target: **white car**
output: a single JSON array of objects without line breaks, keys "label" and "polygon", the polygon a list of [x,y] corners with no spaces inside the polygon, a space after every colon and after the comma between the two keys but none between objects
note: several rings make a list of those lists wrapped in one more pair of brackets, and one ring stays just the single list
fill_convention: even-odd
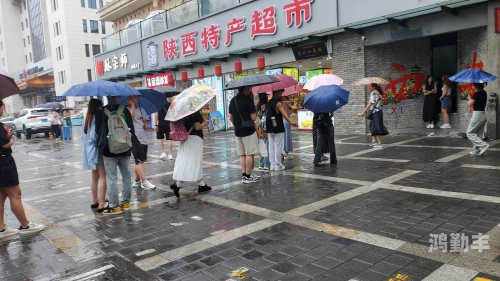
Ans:
[{"label": "white car", "polygon": [[23,109],[14,121],[13,130],[15,130],[16,136],[21,138],[21,134],[24,134],[26,139],[30,139],[33,134],[41,133],[45,133],[45,136],[48,136],[51,131],[51,125],[48,119],[49,110],[41,108],[34,108],[30,109]]}]

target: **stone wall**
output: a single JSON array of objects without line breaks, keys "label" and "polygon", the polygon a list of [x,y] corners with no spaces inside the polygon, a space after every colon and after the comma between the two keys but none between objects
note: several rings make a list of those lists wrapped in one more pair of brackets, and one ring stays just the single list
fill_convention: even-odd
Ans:
[{"label": "stone wall", "polygon": [[[395,63],[406,68],[404,72],[410,74],[410,70],[415,66],[419,66],[422,70],[421,71],[425,76],[429,75],[431,70],[431,54],[430,37],[426,37],[379,45],[365,47],[365,55],[366,77],[377,76],[387,79],[390,77],[396,79],[404,75],[391,65]],[[418,128],[424,127],[425,125],[422,119],[423,103],[423,94],[414,98],[384,105],[384,122],[389,131],[397,129]],[[367,90],[366,97],[368,98],[369,94]],[[402,85],[397,85],[398,90]]]},{"label": "stone wall", "polygon": [[344,79],[344,83],[342,87],[350,92],[350,97],[349,104],[338,110],[335,114],[335,126],[336,134],[365,134],[367,126],[364,118],[359,118],[358,114],[362,111],[366,104],[366,99],[363,87],[353,87],[352,85],[355,81],[365,77],[365,66],[364,59],[365,55],[363,42],[360,35],[347,32],[343,33],[332,35],[332,67],[334,74],[339,76]]}]

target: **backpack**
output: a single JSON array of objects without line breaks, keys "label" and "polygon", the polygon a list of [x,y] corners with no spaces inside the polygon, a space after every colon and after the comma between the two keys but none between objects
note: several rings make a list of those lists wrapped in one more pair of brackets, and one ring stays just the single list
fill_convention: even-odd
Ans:
[{"label": "backpack", "polygon": [[49,113],[48,116],[48,122],[51,123],[53,122],[54,118],[53,113]]},{"label": "backpack", "polygon": [[125,120],[122,116],[122,114],[125,108],[124,106],[120,105],[117,111],[110,112],[107,107],[104,108],[104,112],[108,118],[108,131],[109,129],[108,138],[108,147],[110,152],[114,154],[118,154],[126,152],[130,149],[132,145],[131,138],[131,134],[128,126]]},{"label": "backpack", "polygon": [[170,138],[174,141],[180,141],[182,142],[187,140],[190,134],[193,129],[193,126],[188,132],[186,129],[183,121],[182,119],[174,122],[170,122]]},{"label": "backpack", "polygon": [[273,126],[272,118],[274,115],[273,110],[274,112],[273,108],[275,108],[277,103],[273,101],[272,103],[268,103],[265,108],[262,112],[261,122],[261,126],[264,132],[269,133],[273,133],[275,128],[275,126]]}]

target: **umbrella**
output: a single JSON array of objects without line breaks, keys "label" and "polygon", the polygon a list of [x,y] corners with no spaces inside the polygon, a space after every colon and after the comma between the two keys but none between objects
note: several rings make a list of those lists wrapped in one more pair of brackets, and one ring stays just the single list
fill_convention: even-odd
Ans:
[{"label": "umbrella", "polygon": [[298,82],[292,78],[286,75],[282,74],[277,74],[273,76],[278,79],[280,80],[278,82],[262,85],[256,86],[252,88],[252,92],[255,93],[269,92],[270,91],[283,90],[287,88],[298,84]]},{"label": "umbrella", "polygon": [[251,75],[238,79],[232,81],[227,84],[224,90],[228,90],[235,89],[242,87],[251,86],[249,87],[260,85],[268,84],[276,82],[277,82],[281,81],[272,75]]},{"label": "umbrella", "polygon": [[20,91],[13,78],[8,75],[4,70],[0,69],[0,100],[19,93]]},{"label": "umbrella", "polygon": [[153,89],[159,92],[164,93],[167,98],[175,96],[181,93],[181,91],[174,87],[166,86],[163,86]]},{"label": "umbrella", "polygon": [[354,86],[366,86],[372,84],[386,84],[390,83],[386,80],[382,78],[378,77],[366,77],[359,80],[352,84]]},{"label": "umbrella", "polygon": [[215,97],[217,91],[214,87],[207,85],[194,85],[186,89],[176,96],[172,102],[168,110],[166,115],[165,120],[172,121],[177,121],[195,112],[200,110],[205,104]]},{"label": "umbrella", "polygon": [[314,113],[328,113],[333,112],[337,110],[343,106],[348,103],[349,97],[349,92],[339,86],[335,85],[329,85],[327,86],[322,86],[314,90],[307,94],[304,100],[304,107],[310,110]]},{"label": "umbrella", "polygon": [[318,87],[326,85],[336,85],[341,86],[343,83],[343,79],[335,75],[331,74],[321,74],[323,75],[318,75],[311,78],[303,87],[305,90],[309,90],[311,91],[318,88]]},{"label": "umbrella", "polygon": [[69,88],[62,96],[140,96],[141,94],[131,86],[103,80],[96,81],[90,82],[75,85]]},{"label": "umbrella", "polygon": [[[153,89],[145,88],[134,88],[142,94],[139,99],[139,105],[145,110],[147,115],[160,111],[167,103],[166,96],[162,93]],[[128,97],[124,96],[119,98],[118,103],[122,105],[127,106],[127,101]]]},{"label": "umbrella", "polygon": [[472,69],[470,69],[464,70],[456,74],[449,78],[450,81],[462,83],[484,83],[496,80],[498,78],[497,77],[489,73],[483,71],[476,68]]},{"label": "umbrella", "polygon": [[304,89],[298,85],[294,85],[294,86],[289,87],[285,89],[282,95],[282,96],[286,96],[296,94],[301,92],[305,90]]},{"label": "umbrella", "polygon": [[65,107],[61,104],[56,102],[51,102],[43,104],[43,107],[40,108],[51,109],[61,109]]}]

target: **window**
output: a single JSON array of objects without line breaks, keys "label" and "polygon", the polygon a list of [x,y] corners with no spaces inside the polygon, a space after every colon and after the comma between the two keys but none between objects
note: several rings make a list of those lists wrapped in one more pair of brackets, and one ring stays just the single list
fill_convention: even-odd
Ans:
[{"label": "window", "polygon": [[103,0],[99,0],[99,7],[102,8],[103,6]]},{"label": "window", "polygon": [[90,57],[89,44],[85,44],[85,51],[86,57]]},{"label": "window", "polygon": [[19,6],[20,14],[22,14],[22,8],[23,7]]},{"label": "window", "polygon": [[96,0],[88,0],[88,8],[92,8],[94,9],[98,8],[96,6]]},{"label": "window", "polygon": [[87,69],[88,81],[89,82],[93,81],[92,80],[92,73],[91,69]]},{"label": "window", "polygon": [[29,54],[30,58],[30,62],[32,62],[32,56],[31,51]]},{"label": "window", "polygon": [[58,71],[59,81],[61,85],[65,84],[66,79],[65,75],[65,71],[60,71],[59,73]]},{"label": "window", "polygon": [[52,9],[52,11],[56,11],[58,7],[58,0],[50,0]]},{"label": "window", "polygon": [[102,34],[106,34],[105,27],[105,22],[101,22],[101,30]]},{"label": "window", "polygon": [[92,51],[94,56],[100,53],[100,45],[94,45],[93,43],[92,47]]},{"label": "window", "polygon": [[23,39],[24,47],[26,47],[26,39]]},{"label": "window", "polygon": [[26,10],[26,1],[23,1],[24,10]]},{"label": "window", "polygon": [[28,63],[28,59],[26,54],[25,56],[25,60],[26,64]]},{"label": "window", "polygon": [[[28,44],[31,44],[32,49],[33,61],[35,63],[42,60],[46,58],[46,47],[49,48],[49,45],[46,46],[45,41],[43,22],[42,17],[42,13],[43,9],[42,7],[44,2],[48,2],[53,3],[52,0],[45,1],[39,0],[28,0],[27,7],[29,18],[29,22],[30,26],[29,31],[30,31],[28,40]],[[33,38],[33,42],[29,41],[32,36]]]},{"label": "window", "polygon": [[23,22],[21,23],[22,27],[22,31],[24,31],[24,23]]},{"label": "window", "polygon": [[64,58],[63,50],[63,46],[60,46],[56,48],[56,54],[57,60],[60,60]]},{"label": "window", "polygon": [[87,32],[87,20],[85,19],[82,20],[83,24],[83,30],[86,34]]},{"label": "window", "polygon": [[31,44],[30,41],[30,36],[28,35],[27,37],[28,41],[28,45]]},{"label": "window", "polygon": [[85,0],[81,0],[81,7],[85,8]]},{"label": "window", "polygon": [[0,50],[3,50],[3,42],[0,42]]},{"label": "window", "polygon": [[26,18],[25,20],[26,28],[30,27],[28,25],[28,19]]},{"label": "window", "polygon": [[62,32],[60,24],[60,22],[58,22],[54,24],[54,36],[57,36],[61,34]]},{"label": "window", "polygon": [[98,21],[90,20],[90,27],[91,33],[98,33]]}]

